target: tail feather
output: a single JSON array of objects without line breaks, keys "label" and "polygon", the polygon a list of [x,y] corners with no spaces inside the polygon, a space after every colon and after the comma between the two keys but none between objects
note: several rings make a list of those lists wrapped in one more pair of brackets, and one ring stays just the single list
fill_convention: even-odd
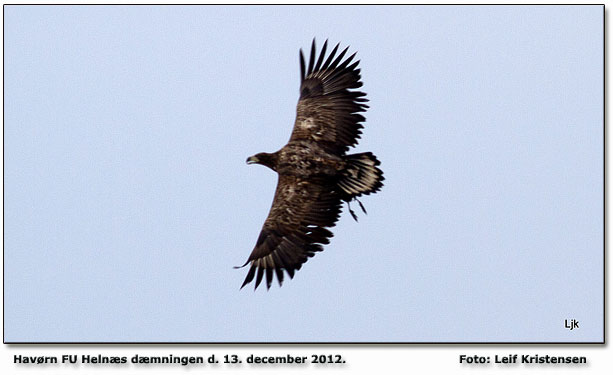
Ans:
[{"label": "tail feather", "polygon": [[346,157],[347,166],[342,172],[342,177],[338,180],[338,185],[346,195],[346,200],[348,201],[362,195],[367,195],[379,191],[383,185],[382,181],[384,180],[383,173],[377,166],[380,165],[379,160],[370,152],[348,155]]}]

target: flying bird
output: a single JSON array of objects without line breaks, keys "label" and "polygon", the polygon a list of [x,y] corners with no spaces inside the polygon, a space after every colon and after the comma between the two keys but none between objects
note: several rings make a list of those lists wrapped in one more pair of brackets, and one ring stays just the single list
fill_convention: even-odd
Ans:
[{"label": "flying bird", "polygon": [[301,84],[296,118],[289,142],[276,153],[259,153],[248,158],[247,164],[263,164],[278,173],[278,181],[271,209],[251,254],[244,266],[251,264],[241,289],[255,278],[255,290],[265,277],[268,290],[275,274],[281,286],[284,279],[284,271],[292,278],[305,262],[328,243],[333,234],[328,228],[335,226],[341,212],[343,202],[347,202],[352,217],[357,221],[356,216],[349,204],[355,199],[366,214],[364,207],[357,198],[380,190],[384,179],[379,160],[370,152],[346,154],[349,149],[357,144],[365,118],[360,113],[367,109],[365,93],[353,90],[362,86],[358,61],[351,63],[356,53],[343,60],[349,46],[337,55],[338,43],[326,58],[327,39],[316,59],[316,47],[313,39],[308,66],[300,49]]}]

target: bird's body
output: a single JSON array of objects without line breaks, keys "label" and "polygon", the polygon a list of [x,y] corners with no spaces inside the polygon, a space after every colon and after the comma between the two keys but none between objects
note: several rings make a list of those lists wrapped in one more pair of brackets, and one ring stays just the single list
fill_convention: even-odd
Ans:
[{"label": "bird's body", "polygon": [[294,141],[289,143],[276,153],[270,154],[275,163],[269,166],[273,170],[282,175],[289,175],[299,177],[307,178],[319,175],[330,176],[335,175],[347,165],[342,158],[336,155],[328,153],[316,143],[303,141]]},{"label": "bird's body", "polygon": [[252,281],[257,275],[256,289],[266,274],[267,287],[270,288],[274,273],[281,284],[284,270],[292,277],[307,259],[323,249],[333,235],[327,228],[333,227],[341,214],[342,202],[349,202],[364,194],[376,193],[382,186],[383,176],[377,158],[370,152],[347,155],[346,151],[358,142],[364,117],[358,113],[365,111],[366,94],[348,89],[361,87],[358,62],[348,66],[353,56],[340,63],[347,50],[342,51],[334,60],[338,44],[324,62],[327,43],[325,43],[317,62],[315,62],[315,44],[313,40],[309,66],[305,73],[304,59],[301,50],[301,91],[294,128],[289,142],[276,153],[260,153],[248,158],[247,162],[265,165],[278,173],[278,182],[272,206],[253,251],[245,265],[252,264],[243,285]]}]

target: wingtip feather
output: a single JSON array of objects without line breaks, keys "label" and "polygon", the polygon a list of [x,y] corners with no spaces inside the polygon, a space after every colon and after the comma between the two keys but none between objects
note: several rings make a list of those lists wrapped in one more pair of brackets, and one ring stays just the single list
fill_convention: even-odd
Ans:
[{"label": "wingtip feather", "polygon": [[300,64],[301,78],[301,82],[304,81],[305,77],[305,62],[303,52],[301,48],[299,54]]},{"label": "wingtip feather", "polygon": [[315,42],[315,37],[312,42],[311,50],[308,68],[307,71],[307,75],[311,74],[313,72],[313,68],[314,64],[316,47]]}]

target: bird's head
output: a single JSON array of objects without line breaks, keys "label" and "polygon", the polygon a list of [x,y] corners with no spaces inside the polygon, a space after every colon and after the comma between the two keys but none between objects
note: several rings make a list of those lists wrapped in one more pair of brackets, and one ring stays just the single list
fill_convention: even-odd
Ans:
[{"label": "bird's head", "polygon": [[247,164],[259,164],[264,165],[274,170],[276,170],[276,154],[264,153],[259,153],[252,156],[251,156],[246,160]]}]

